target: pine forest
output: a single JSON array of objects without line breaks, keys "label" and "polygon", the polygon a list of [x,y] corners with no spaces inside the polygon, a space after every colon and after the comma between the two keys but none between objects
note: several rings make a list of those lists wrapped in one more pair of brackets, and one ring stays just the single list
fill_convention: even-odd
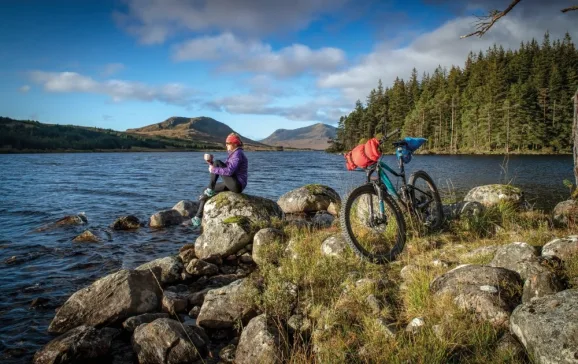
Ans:
[{"label": "pine forest", "polygon": [[547,32],[541,43],[535,40],[521,43],[518,50],[506,50],[501,46],[495,45],[483,52],[469,54],[463,67],[453,66],[449,69],[440,66],[431,74],[425,73],[418,80],[418,71],[414,68],[408,81],[397,77],[390,87],[384,88],[380,79],[376,89],[371,90],[364,105],[359,99],[351,113],[340,118],[336,137],[329,150],[335,152],[349,150],[367,139],[398,128],[402,129],[402,136],[416,136],[428,138],[423,151],[434,153],[570,153],[572,149],[572,130],[573,108],[571,99],[578,87],[578,52],[569,34],[561,40],[551,41]]}]

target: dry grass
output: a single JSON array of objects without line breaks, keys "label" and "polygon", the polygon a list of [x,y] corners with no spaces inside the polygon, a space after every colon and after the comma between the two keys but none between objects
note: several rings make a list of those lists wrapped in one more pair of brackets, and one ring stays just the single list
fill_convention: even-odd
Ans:
[{"label": "dry grass", "polygon": [[[539,247],[553,238],[571,235],[568,230],[553,228],[547,216],[538,212],[521,213],[506,205],[487,210],[481,215],[450,222],[441,233],[424,236],[408,236],[408,243],[397,261],[387,265],[376,265],[362,261],[348,249],[342,257],[328,257],[321,254],[321,245],[324,239],[334,234],[341,234],[340,229],[312,230],[284,227],[292,251],[286,251],[287,243],[273,246],[267,253],[273,263],[262,266],[252,279],[260,293],[253,296],[254,303],[263,311],[272,315],[282,327],[293,313],[298,313],[311,319],[312,327],[310,334],[296,335],[286,343],[290,363],[487,363],[519,363],[527,360],[495,349],[505,330],[497,328],[457,309],[451,300],[432,295],[429,289],[430,282],[436,277],[461,263],[487,264],[494,255],[488,254],[466,259],[461,258],[462,254],[480,247],[506,244],[516,241],[524,241]],[[423,329],[416,334],[405,332],[406,325],[415,317],[422,317],[426,323]],[[578,258],[564,265],[567,276],[578,277]],[[400,272],[403,267],[410,264],[415,267],[408,280],[402,281]]]}]

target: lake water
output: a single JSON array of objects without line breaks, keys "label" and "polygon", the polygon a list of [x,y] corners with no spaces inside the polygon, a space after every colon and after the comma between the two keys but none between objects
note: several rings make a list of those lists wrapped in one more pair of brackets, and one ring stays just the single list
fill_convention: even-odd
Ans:
[{"label": "lake water", "polygon": [[[101,236],[117,217],[132,214],[145,221],[155,212],[172,206],[182,199],[196,199],[208,182],[208,172],[201,153],[108,153],[0,155],[0,319],[0,363],[30,362],[32,354],[52,338],[46,331],[55,311],[70,295],[98,278],[122,268],[133,268],[144,262],[176,253],[183,244],[194,242],[197,236],[186,225],[159,230],[143,228],[135,232],[115,232],[101,244],[75,244],[71,240],[87,228]],[[550,209],[558,202],[567,198],[568,190],[561,184],[564,179],[573,180],[571,156],[513,156],[506,162],[502,156],[415,156],[406,170],[424,169],[433,177],[443,195],[462,197],[472,187],[484,184],[509,182],[524,189],[529,199],[537,208]],[[341,194],[364,181],[364,173],[346,171],[343,157],[319,152],[247,152],[250,163],[249,184],[245,192],[277,200],[285,192],[309,183],[319,183],[331,186]],[[34,230],[64,216],[85,212],[89,225],[63,228],[40,232]],[[31,301],[39,297],[48,298],[49,302],[46,308],[30,308]],[[225,153],[217,153],[215,157],[225,159]],[[388,160],[395,166],[393,155]]]}]

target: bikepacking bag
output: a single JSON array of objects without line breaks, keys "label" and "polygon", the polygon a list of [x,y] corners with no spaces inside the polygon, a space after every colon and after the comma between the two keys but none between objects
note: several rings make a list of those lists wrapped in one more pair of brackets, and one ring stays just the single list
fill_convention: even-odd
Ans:
[{"label": "bikepacking bag", "polygon": [[359,145],[354,148],[349,152],[345,154],[346,164],[346,168],[351,171],[356,169],[357,167],[362,168],[366,168],[371,165],[375,163],[380,159],[381,153],[379,150],[379,142],[376,138],[372,138],[365,143]]},{"label": "bikepacking bag", "polygon": [[407,144],[396,150],[396,154],[397,158],[401,159],[406,164],[411,161],[413,152],[423,145],[428,139],[422,138],[405,137],[404,140]]}]

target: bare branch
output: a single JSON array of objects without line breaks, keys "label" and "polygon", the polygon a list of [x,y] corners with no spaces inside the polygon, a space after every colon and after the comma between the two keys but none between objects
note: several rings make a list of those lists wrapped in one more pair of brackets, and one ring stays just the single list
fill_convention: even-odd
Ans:
[{"label": "bare branch", "polygon": [[460,38],[466,38],[475,35],[479,37],[483,36],[498,20],[510,12],[521,0],[513,0],[507,8],[501,12],[496,10],[492,11],[489,15],[480,17],[478,17],[479,21],[476,25],[476,31],[466,35],[461,36]]},{"label": "bare branch", "polygon": [[574,5],[576,6],[572,6],[561,10],[561,12],[566,13],[566,12],[578,10],[578,5]]}]

